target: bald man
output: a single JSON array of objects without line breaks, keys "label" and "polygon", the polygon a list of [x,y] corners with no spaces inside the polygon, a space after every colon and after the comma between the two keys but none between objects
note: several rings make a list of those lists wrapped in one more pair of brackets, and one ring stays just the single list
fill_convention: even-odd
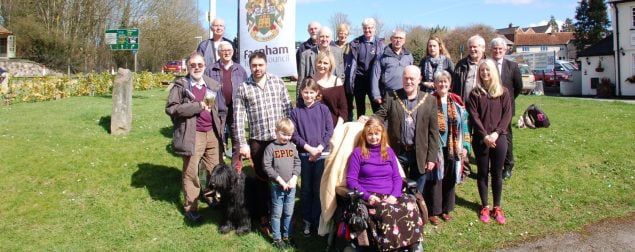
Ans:
[{"label": "bald man", "polygon": [[[211,78],[211,74],[212,70],[211,67],[220,59],[219,54],[219,46],[221,41],[226,41],[230,43],[234,49],[236,46],[229,38],[223,37],[225,29],[225,24],[222,18],[215,18],[212,22],[210,26],[210,30],[212,31],[212,38],[203,41],[198,45],[197,52],[203,56],[207,67],[204,74]],[[234,62],[239,63],[238,54],[234,53],[232,59]],[[236,52],[239,50],[234,50]]]},{"label": "bald man", "polygon": [[300,44],[296,52],[296,65],[298,75],[300,72],[300,62],[302,57],[302,53],[307,50],[317,47],[318,35],[321,28],[321,24],[317,21],[313,21],[309,23],[307,27],[307,31],[310,37],[304,42]]},{"label": "bald man", "polygon": [[425,181],[424,173],[434,170],[439,150],[439,133],[437,119],[437,105],[436,100],[433,96],[419,90],[418,85],[421,80],[421,73],[418,67],[414,65],[404,67],[403,76],[403,88],[387,93],[384,101],[377,112],[373,115],[387,122],[389,143],[397,156],[408,178],[416,180],[418,189],[422,192]]}]

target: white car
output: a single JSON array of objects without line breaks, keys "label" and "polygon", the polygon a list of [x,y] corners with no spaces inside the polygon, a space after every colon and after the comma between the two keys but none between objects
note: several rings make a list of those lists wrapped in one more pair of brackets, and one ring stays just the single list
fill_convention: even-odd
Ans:
[{"label": "white car", "polygon": [[522,89],[521,93],[526,94],[531,94],[535,87],[535,78],[531,71],[530,70],[528,65],[526,64],[519,64],[519,68],[521,73],[523,86]]}]

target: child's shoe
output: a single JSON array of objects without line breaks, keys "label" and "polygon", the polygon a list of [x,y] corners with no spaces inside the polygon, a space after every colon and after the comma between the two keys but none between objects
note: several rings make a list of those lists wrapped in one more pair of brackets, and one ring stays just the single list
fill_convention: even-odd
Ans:
[{"label": "child's shoe", "polygon": [[284,237],[282,240],[285,244],[286,247],[289,248],[297,248],[297,244],[295,242],[293,238]]},{"label": "child's shoe", "polygon": [[281,250],[285,250],[287,248],[285,243],[283,242],[285,241],[279,240],[273,240],[272,245],[275,248]]}]

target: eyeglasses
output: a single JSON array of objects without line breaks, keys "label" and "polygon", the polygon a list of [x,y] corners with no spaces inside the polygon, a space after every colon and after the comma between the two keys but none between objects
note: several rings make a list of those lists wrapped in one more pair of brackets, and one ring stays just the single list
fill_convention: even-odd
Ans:
[{"label": "eyeglasses", "polygon": [[188,66],[191,66],[189,67],[193,69],[196,68],[204,68],[205,66],[205,64],[203,63],[192,63]]},{"label": "eyeglasses", "polygon": [[222,49],[220,50],[218,51],[220,52],[232,52],[232,49]]}]

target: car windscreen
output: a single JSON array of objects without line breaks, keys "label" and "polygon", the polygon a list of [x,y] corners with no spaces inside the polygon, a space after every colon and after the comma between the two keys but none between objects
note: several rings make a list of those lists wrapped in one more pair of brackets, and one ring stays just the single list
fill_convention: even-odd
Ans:
[{"label": "car windscreen", "polygon": [[570,63],[564,63],[562,64],[567,70],[572,71],[578,70]]},{"label": "car windscreen", "polygon": [[520,71],[522,75],[527,75],[531,74],[531,73],[528,66],[520,66],[519,69],[520,67]]}]

